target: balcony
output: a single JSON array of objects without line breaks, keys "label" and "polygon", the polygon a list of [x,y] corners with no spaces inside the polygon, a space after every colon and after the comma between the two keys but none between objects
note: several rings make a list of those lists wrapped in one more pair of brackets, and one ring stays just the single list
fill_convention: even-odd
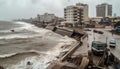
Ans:
[{"label": "balcony", "polygon": [[75,10],[73,12],[77,13],[79,11]]},{"label": "balcony", "polygon": [[72,20],[76,21],[79,19],[75,18]]},{"label": "balcony", "polygon": [[72,14],[75,15],[77,15],[77,13]]}]

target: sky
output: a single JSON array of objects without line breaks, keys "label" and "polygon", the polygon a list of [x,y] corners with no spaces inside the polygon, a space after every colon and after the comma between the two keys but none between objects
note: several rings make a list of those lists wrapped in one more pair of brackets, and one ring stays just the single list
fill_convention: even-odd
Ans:
[{"label": "sky", "polygon": [[105,3],[112,4],[113,10],[112,10],[114,15],[115,12],[118,15],[116,16],[120,16],[120,6],[119,8],[120,4],[120,1],[118,0],[0,0],[0,20],[9,20],[18,19],[25,18],[29,18],[33,17],[33,18],[37,16],[37,14],[41,14],[41,15],[47,12],[48,13],[53,13],[57,16],[62,17],[64,16],[64,8],[67,6],[71,5],[75,5],[77,3],[83,3],[88,4],[89,8],[89,17],[95,17],[96,15],[96,5],[103,3]]}]

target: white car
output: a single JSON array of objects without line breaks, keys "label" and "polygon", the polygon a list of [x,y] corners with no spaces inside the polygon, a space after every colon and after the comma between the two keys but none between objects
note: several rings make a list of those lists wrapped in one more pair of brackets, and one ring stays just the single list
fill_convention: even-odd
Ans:
[{"label": "white car", "polygon": [[109,43],[109,46],[112,47],[116,47],[116,40],[115,39],[111,39]]}]

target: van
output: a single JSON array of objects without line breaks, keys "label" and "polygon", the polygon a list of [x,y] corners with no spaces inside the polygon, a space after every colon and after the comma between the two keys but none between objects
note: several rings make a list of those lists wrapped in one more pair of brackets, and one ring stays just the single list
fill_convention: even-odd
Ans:
[{"label": "van", "polygon": [[111,47],[115,47],[114,48],[116,47],[116,43],[115,39],[111,39],[109,43],[110,48]]}]

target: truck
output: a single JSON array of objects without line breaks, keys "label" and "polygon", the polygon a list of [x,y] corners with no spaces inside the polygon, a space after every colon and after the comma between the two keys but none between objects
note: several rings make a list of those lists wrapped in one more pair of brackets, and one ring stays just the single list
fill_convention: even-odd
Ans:
[{"label": "truck", "polygon": [[91,50],[93,53],[94,54],[103,54],[105,50],[106,46],[107,48],[107,43],[105,43],[98,41],[93,41],[92,43]]}]

